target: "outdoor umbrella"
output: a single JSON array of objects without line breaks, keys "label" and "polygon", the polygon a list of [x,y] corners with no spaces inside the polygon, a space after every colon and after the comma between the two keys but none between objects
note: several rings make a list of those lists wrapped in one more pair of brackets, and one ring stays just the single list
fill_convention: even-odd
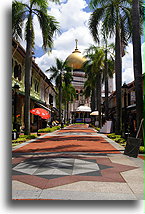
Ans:
[{"label": "outdoor umbrella", "polygon": [[[46,110],[42,108],[33,108],[35,109],[31,109],[30,112],[31,113],[35,115],[39,116],[43,119],[49,119],[50,117],[50,115],[47,110]],[[37,136],[38,134],[38,119],[37,121]]]},{"label": "outdoor umbrella", "polygon": [[35,109],[31,109],[30,111],[32,114],[40,116],[42,119],[46,119],[50,118],[50,115],[47,110],[46,110],[42,108],[33,108]]}]

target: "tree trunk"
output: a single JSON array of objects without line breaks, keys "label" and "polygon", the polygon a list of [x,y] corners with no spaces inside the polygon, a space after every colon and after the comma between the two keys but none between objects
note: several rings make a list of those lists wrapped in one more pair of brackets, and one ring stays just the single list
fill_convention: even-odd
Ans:
[{"label": "tree trunk", "polygon": [[29,29],[28,36],[29,34],[27,41],[26,51],[25,66],[25,98],[24,115],[24,120],[25,128],[24,133],[27,135],[31,134],[30,133],[30,96],[31,80],[31,75],[32,59],[32,41],[31,30],[29,26],[30,31]]},{"label": "tree trunk", "polygon": [[133,61],[134,69],[135,85],[136,103],[136,112],[137,126],[137,130],[138,130],[141,120],[143,117],[143,97],[142,74],[142,64],[141,51],[141,47],[140,30],[140,25],[139,8],[139,0],[133,0],[132,3],[132,14],[133,34],[133,39],[132,37],[133,45]]},{"label": "tree trunk", "polygon": [[67,103],[64,103],[64,125],[67,121]]},{"label": "tree trunk", "polygon": [[115,133],[117,134],[121,134],[122,126],[122,111],[121,94],[122,78],[122,61],[121,44],[121,39],[120,30],[118,26],[116,28],[115,48],[115,68],[116,84],[116,126]]},{"label": "tree trunk", "polygon": [[67,102],[66,106],[67,112],[67,116],[66,114],[67,118],[67,124],[69,121],[69,116],[68,118],[69,108],[69,102]]},{"label": "tree trunk", "polygon": [[100,129],[102,125],[101,110],[101,74],[98,74],[97,77],[97,109],[99,113],[99,127]]},{"label": "tree trunk", "polygon": [[95,111],[96,110],[95,99],[95,88],[92,89],[91,100],[91,111]]},{"label": "tree trunk", "polygon": [[62,124],[62,107],[61,109],[62,101],[62,74],[60,74],[60,78],[59,91],[59,123]]},{"label": "tree trunk", "polygon": [[107,121],[109,117],[108,116],[108,70],[107,55],[107,46],[106,44],[105,57],[105,118]]}]

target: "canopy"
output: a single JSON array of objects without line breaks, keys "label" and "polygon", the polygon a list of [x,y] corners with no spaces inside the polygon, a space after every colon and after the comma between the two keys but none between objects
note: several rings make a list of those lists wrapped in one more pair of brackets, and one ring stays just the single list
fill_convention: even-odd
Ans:
[{"label": "canopy", "polygon": [[76,110],[76,112],[91,112],[91,108],[88,106],[79,106]]},{"label": "canopy", "polygon": [[94,111],[89,114],[91,115],[97,115],[95,116],[99,115],[99,111]]},{"label": "canopy", "polygon": [[[94,111],[89,114],[91,115],[98,116],[99,115],[99,111]],[[104,115],[102,112],[101,115]]]},{"label": "canopy", "polygon": [[48,113],[49,112],[42,108],[33,108],[35,109],[31,109],[30,111],[32,114],[40,116],[42,119],[49,119],[50,118],[50,114]]}]

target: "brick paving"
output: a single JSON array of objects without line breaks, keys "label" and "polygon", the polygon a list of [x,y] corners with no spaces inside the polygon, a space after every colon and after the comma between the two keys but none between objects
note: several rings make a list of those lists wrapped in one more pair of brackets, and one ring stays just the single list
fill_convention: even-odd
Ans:
[{"label": "brick paving", "polygon": [[13,169],[12,176],[12,199],[15,200],[134,200],[143,199],[143,160],[139,158],[135,159],[124,155],[122,153],[123,148],[119,146],[114,142],[102,134],[98,134],[94,129],[90,128],[86,124],[82,125],[72,125],[62,130],[58,130],[53,133],[42,136],[41,137],[26,144],[23,144],[13,150],[12,169]]}]

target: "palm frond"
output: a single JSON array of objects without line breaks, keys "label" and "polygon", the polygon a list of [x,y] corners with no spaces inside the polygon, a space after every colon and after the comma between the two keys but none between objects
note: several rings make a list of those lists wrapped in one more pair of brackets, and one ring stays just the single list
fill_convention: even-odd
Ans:
[{"label": "palm frond", "polygon": [[44,50],[50,49],[50,50],[52,49],[53,39],[54,33],[55,33],[59,32],[59,28],[58,23],[54,17],[53,16],[49,16],[45,11],[36,9],[34,10],[36,15],[37,15],[39,21],[40,27],[42,31],[43,42],[43,46]]},{"label": "palm frond", "polygon": [[41,1],[39,0],[30,0],[30,3],[32,8],[36,8],[44,12],[45,13],[47,13],[48,7],[48,1],[46,0]]},{"label": "palm frond", "polygon": [[25,4],[21,3],[22,2],[13,1],[12,4],[12,34],[14,38],[19,39],[19,38],[22,39],[22,30],[24,22],[24,21],[26,17],[27,8]]},{"label": "palm frond", "polygon": [[89,28],[94,40],[95,41],[99,43],[99,31],[98,31],[101,19],[102,19],[104,12],[104,8],[97,8],[91,15],[89,21]]}]

